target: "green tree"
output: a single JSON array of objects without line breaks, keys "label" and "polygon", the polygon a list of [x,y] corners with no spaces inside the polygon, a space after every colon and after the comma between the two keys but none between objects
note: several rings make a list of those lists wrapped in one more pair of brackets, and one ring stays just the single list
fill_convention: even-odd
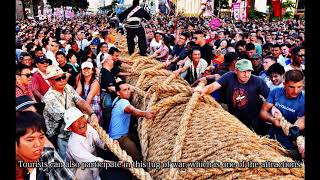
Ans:
[{"label": "green tree", "polygon": [[252,20],[255,19],[263,19],[265,14],[262,12],[257,11],[253,9],[250,9],[248,13],[248,18]]},{"label": "green tree", "polygon": [[285,14],[281,17],[285,19],[289,19],[293,18],[293,13],[291,9],[291,8],[295,8],[295,3],[291,1],[285,1],[287,2],[283,2],[281,5],[282,8],[285,9]]}]

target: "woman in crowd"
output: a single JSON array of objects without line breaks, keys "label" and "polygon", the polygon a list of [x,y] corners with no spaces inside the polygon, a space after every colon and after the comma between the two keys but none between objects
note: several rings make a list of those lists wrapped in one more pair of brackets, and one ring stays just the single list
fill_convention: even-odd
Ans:
[{"label": "woman in crowd", "polygon": [[80,84],[78,82],[76,90],[79,95],[89,103],[100,121],[101,122],[102,115],[102,111],[100,105],[100,84],[96,77],[95,68],[94,68],[92,63],[87,61],[81,64]]}]

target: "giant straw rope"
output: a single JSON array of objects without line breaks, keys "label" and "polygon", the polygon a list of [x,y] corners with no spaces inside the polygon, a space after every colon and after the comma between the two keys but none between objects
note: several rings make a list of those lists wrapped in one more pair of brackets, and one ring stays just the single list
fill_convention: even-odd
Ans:
[{"label": "giant straw rope", "polygon": [[[242,161],[246,163],[251,162],[261,163],[266,162],[295,162],[288,157],[286,151],[277,141],[258,136],[243,124],[235,117],[226,111],[209,95],[205,95],[202,97],[197,93],[192,93],[191,88],[185,80],[165,69],[165,64],[147,57],[142,57],[136,54],[130,55],[123,55],[130,59],[131,69],[123,69],[123,71],[131,73],[126,80],[136,90],[132,104],[139,109],[155,111],[157,116],[153,119],[140,118],[138,129],[144,162],[159,162],[163,163],[168,162],[214,162],[219,163],[220,167],[210,168],[186,166],[178,168],[147,168],[148,172],[141,168],[128,168],[138,179],[182,179],[292,179],[304,179],[304,164],[297,168],[286,167],[274,168],[249,168],[248,166],[227,168],[221,166],[228,162],[238,164]],[[97,130],[100,136],[106,143],[110,150],[116,154],[122,161],[132,162],[132,158],[124,151],[120,147],[118,143],[109,138],[109,137],[102,128],[98,127]],[[126,41],[124,36],[117,35],[118,47],[122,52],[127,51]]]}]

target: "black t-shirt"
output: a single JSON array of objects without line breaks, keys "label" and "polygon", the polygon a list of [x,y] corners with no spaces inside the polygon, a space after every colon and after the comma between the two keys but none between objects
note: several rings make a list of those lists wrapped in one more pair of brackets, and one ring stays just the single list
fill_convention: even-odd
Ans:
[{"label": "black t-shirt", "polygon": [[76,80],[77,76],[79,73],[80,72],[76,72],[73,67],[72,65],[66,63],[64,66],[60,66],[61,69],[65,72],[67,72],[71,74],[71,77],[69,78],[67,83],[71,86],[75,88],[76,84]]},{"label": "black t-shirt", "polygon": [[111,70],[111,74],[112,73],[114,77],[118,76],[119,73],[121,69],[121,64],[122,64],[119,60],[115,62],[114,61],[114,66]]},{"label": "black t-shirt", "polygon": [[100,75],[100,86],[101,90],[103,89],[107,90],[105,91],[110,94],[112,98],[112,100],[117,96],[115,92],[109,92],[108,87],[115,86],[116,83],[114,75],[107,69],[103,68],[101,68]]},{"label": "black t-shirt", "polygon": [[262,120],[259,119],[259,115],[263,102],[259,96],[260,94],[266,99],[269,93],[269,89],[267,85],[263,80],[256,76],[252,75],[247,83],[243,84],[239,83],[236,74],[233,72],[227,72],[216,81],[225,89],[226,93],[226,103],[228,107],[228,111],[235,116],[248,127],[252,127],[255,130],[260,127]]},{"label": "black t-shirt", "polygon": [[75,53],[75,55],[77,59],[77,63],[80,65],[85,61],[86,57],[85,52],[84,51],[80,49],[80,51],[76,52],[74,50],[70,49],[69,52],[72,52],[74,55]]},{"label": "black t-shirt", "polygon": [[203,58],[208,64],[209,65],[210,65],[213,58],[213,51],[212,53],[213,47],[207,44],[206,44],[202,47],[198,46],[200,47],[201,54],[201,58]]}]

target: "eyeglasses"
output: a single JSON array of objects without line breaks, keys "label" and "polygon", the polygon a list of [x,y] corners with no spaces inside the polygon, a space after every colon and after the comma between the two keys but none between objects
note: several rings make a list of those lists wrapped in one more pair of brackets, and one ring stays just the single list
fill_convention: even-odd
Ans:
[{"label": "eyeglasses", "polygon": [[305,54],[300,54],[302,55],[296,55],[300,57],[305,57]]},{"label": "eyeglasses", "polygon": [[27,77],[28,78],[33,76],[33,74],[31,73],[29,74],[16,74],[19,75],[23,75]]},{"label": "eyeglasses", "polygon": [[66,78],[66,75],[64,75],[62,76],[55,79],[53,79],[57,82],[63,80],[67,79]]}]

